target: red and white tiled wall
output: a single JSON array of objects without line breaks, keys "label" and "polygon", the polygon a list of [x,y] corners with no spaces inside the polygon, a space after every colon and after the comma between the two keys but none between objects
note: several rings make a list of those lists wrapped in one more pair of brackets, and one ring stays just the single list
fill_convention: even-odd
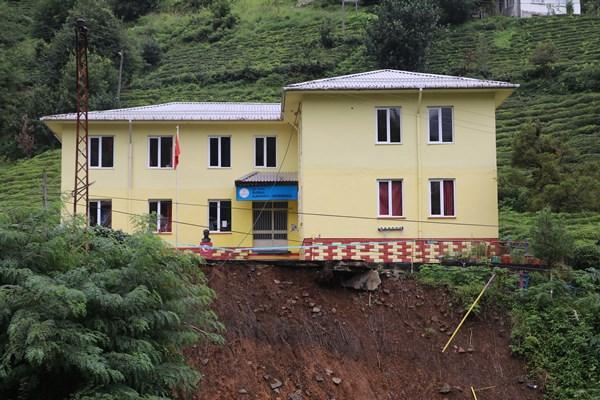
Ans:
[{"label": "red and white tiled wall", "polygon": [[[444,257],[466,259],[477,257],[489,257],[501,254],[500,245],[497,239],[489,238],[473,239],[333,239],[313,238],[315,239],[304,239],[301,248],[291,248],[288,258],[312,261],[354,260],[376,263],[439,263]],[[207,259],[216,260],[243,260],[255,258],[260,255],[247,248],[226,249],[213,247],[211,243],[206,243],[198,249],[189,248],[198,252]],[[263,258],[268,256],[262,254]]]}]

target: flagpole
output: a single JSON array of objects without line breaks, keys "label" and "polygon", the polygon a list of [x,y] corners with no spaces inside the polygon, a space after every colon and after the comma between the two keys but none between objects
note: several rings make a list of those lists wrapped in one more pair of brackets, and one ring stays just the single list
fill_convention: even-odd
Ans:
[{"label": "flagpole", "polygon": [[[179,194],[178,185],[179,185],[178,180],[178,165],[175,165],[176,181],[175,205],[175,212],[176,210],[175,217],[176,221],[179,221],[179,201],[178,192]],[[175,244],[176,248],[179,244],[178,235],[179,228],[179,224],[177,223],[173,225],[175,225]],[[179,125],[177,125],[176,128],[176,142],[178,146],[180,145],[179,140]]]}]

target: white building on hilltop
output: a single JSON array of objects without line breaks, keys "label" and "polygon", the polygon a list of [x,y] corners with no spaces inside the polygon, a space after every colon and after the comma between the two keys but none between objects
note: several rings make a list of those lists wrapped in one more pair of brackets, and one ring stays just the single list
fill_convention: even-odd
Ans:
[{"label": "white building on hilltop", "polygon": [[581,0],[499,0],[499,7],[502,14],[510,16],[523,17],[567,14],[568,4],[572,4],[573,8],[573,14],[577,15],[581,14]]}]

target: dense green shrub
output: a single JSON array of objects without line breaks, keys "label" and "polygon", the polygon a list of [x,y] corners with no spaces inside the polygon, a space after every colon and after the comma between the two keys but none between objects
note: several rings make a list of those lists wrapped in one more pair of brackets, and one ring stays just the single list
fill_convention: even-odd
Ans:
[{"label": "dense green shrub", "polygon": [[600,245],[596,244],[588,243],[580,244],[575,246],[572,257],[570,261],[574,268],[581,269],[595,268],[600,270]]},{"label": "dense green shrub", "polygon": [[426,54],[437,31],[440,17],[440,10],[436,2],[429,0],[383,0],[376,10],[377,18],[367,27],[366,38],[367,53],[374,59],[380,68],[391,68],[417,71],[424,67]]},{"label": "dense green shrub", "polygon": [[549,209],[546,208],[538,212],[535,222],[530,231],[531,245],[534,256],[545,262],[545,265],[552,267],[561,262],[563,262],[572,254],[574,241],[572,237],[568,232],[560,219],[551,213]]},{"label": "dense green shrub", "polygon": [[477,3],[476,0],[439,0],[438,4],[441,10],[441,17],[440,22],[443,24],[459,25],[469,20],[472,16],[477,7]]},{"label": "dense green shrub", "polygon": [[493,273],[497,275],[487,291],[487,295],[481,299],[479,304],[473,309],[476,314],[485,306],[497,306],[509,304],[512,293],[517,286],[517,278],[514,274],[510,274],[506,269],[502,269],[485,267],[450,267],[438,265],[424,265],[419,269],[418,279],[426,284],[434,286],[445,286],[451,289],[454,296],[454,301],[465,310],[469,308]]},{"label": "dense green shrub", "polygon": [[513,319],[512,346],[513,352],[527,360],[531,374],[545,382],[545,392],[547,397],[554,400],[597,399],[600,394],[600,287],[600,270],[577,271],[562,279],[555,277],[551,279],[546,275],[536,274],[529,289],[516,297],[511,313]]},{"label": "dense green shrub", "polygon": [[143,60],[147,66],[152,67],[157,66],[161,59],[162,55],[162,50],[159,44],[155,40],[151,39],[143,43],[142,46],[141,55]]},{"label": "dense green shrub", "polygon": [[35,8],[33,22],[33,34],[47,41],[50,41],[54,35],[62,26],[66,20],[70,11],[75,3],[75,0],[41,0],[36,3]]},{"label": "dense green shrub", "polygon": [[538,44],[534,50],[530,58],[530,62],[534,65],[541,74],[548,78],[553,74],[553,68],[558,60],[559,58],[558,50],[552,41],[547,40]]},{"label": "dense green shrub", "polygon": [[222,328],[209,306],[214,296],[198,268],[200,261],[197,257],[175,250],[159,238],[148,233],[126,235],[117,232],[113,234],[101,229],[84,230],[78,223],[68,222],[59,225],[55,214],[22,214],[1,215],[0,235],[0,399],[131,399],[170,398],[176,393],[191,393],[200,376],[186,364],[182,352],[183,348],[203,340],[222,340],[218,334]]},{"label": "dense green shrub", "polygon": [[322,46],[327,49],[334,47],[335,43],[335,36],[334,38],[335,30],[335,25],[331,19],[325,19],[321,25],[319,31],[320,37],[320,41]]},{"label": "dense green shrub", "polygon": [[160,0],[109,0],[115,15],[126,21],[132,21],[156,9],[160,2]]},{"label": "dense green shrub", "polygon": [[[596,400],[600,394],[600,270],[590,269],[586,271],[568,272],[559,277],[540,273],[531,273],[530,287],[525,290],[517,288],[518,274],[504,270],[493,270],[498,274],[495,281],[486,292],[475,311],[480,313],[490,307],[499,307],[509,313],[512,321],[511,348],[513,353],[526,360],[531,378],[544,385],[545,398],[556,400]],[[418,274],[418,279],[430,285],[443,285],[449,287],[455,298],[464,308],[468,307],[479,293],[490,275],[490,269],[479,267],[463,268],[459,267],[449,268],[437,265],[422,267]]]}]

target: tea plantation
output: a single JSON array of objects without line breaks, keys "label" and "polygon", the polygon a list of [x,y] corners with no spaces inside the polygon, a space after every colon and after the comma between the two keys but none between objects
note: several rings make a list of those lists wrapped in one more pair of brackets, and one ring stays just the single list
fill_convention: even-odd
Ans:
[{"label": "tea plantation", "polygon": [[[213,17],[205,11],[183,12],[168,5],[127,25],[127,35],[139,48],[150,39],[161,49],[160,61],[129,79],[121,96],[121,106],[133,106],[171,101],[278,101],[283,84],[377,68],[365,55],[364,34],[366,24],[372,18],[371,9],[363,7],[343,13],[339,7],[294,7],[291,1],[244,0],[233,3],[234,24],[215,29]],[[536,120],[542,123],[544,134],[570,144],[576,162],[600,161],[600,16],[556,16],[540,18],[520,19],[501,17],[487,18],[444,30],[435,41],[427,60],[427,71],[505,80],[520,83],[521,87],[497,111],[497,139],[499,172],[501,176],[510,165],[512,139],[528,121]],[[15,165],[3,166],[0,171],[0,206],[19,204],[40,205],[40,179],[43,169],[48,170],[51,192],[58,192],[59,153],[51,152]],[[591,241],[600,236],[599,213],[562,214],[577,239]],[[526,237],[531,215],[503,209],[501,213],[501,236],[514,239]],[[540,76],[529,60],[535,49],[543,41],[552,41],[559,57],[548,76]],[[34,0],[7,3],[24,15],[30,15]]]},{"label": "tea plantation", "polygon": [[[545,133],[559,137],[577,150],[580,161],[600,160],[600,70],[598,66],[600,59],[600,18],[588,16],[555,16],[529,19],[492,18],[467,24],[447,32],[435,45],[429,60],[431,71],[451,74],[459,72],[488,76],[521,84],[521,88],[502,105],[497,114],[497,132],[498,160],[501,167],[509,163],[512,137],[527,120],[540,120]],[[550,77],[538,77],[533,73],[530,58],[536,46],[548,40],[556,47],[558,60]]]}]

